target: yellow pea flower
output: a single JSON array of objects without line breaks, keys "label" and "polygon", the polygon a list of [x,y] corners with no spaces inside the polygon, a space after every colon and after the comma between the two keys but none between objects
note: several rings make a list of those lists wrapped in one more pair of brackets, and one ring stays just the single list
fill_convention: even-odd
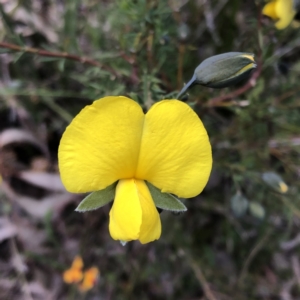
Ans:
[{"label": "yellow pea flower", "polygon": [[83,280],[81,284],[79,286],[79,290],[83,292],[85,292],[93,288],[95,285],[97,281],[99,273],[98,268],[94,267],[92,267],[84,272]]},{"label": "yellow pea flower", "polygon": [[86,107],[76,116],[63,134],[58,151],[59,165],[62,180],[67,190],[76,193],[82,193],[101,190],[118,181],[115,196],[110,213],[109,230],[113,239],[127,242],[133,240],[138,240],[144,244],[160,238],[161,232],[161,224],[160,217],[145,181],[147,181],[165,193],[171,193],[183,198],[189,198],[198,195],[206,185],[211,171],[212,163],[212,156],[210,143],[205,129],[201,121],[194,111],[186,104],[177,100],[164,100],[157,103],[145,114],[136,102],[126,97],[120,96],[110,96],[94,101],[92,105]]},{"label": "yellow pea flower", "polygon": [[293,5],[293,0],[272,0],[264,6],[263,10],[263,14],[277,21],[275,24],[276,28],[281,30],[282,29],[286,28],[293,20],[296,14],[296,12]]},{"label": "yellow pea flower", "polygon": [[83,263],[82,258],[79,256],[77,256],[75,257],[70,269],[66,270],[63,274],[63,278],[64,282],[69,284],[73,283],[77,283],[81,281],[83,277],[83,271],[82,273]]}]

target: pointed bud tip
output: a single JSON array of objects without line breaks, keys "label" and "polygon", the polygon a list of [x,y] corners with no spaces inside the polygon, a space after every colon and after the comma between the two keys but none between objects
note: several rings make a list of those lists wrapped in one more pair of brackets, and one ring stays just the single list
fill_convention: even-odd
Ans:
[{"label": "pointed bud tip", "polygon": [[125,246],[127,243],[127,241],[124,241],[120,240],[120,244],[123,246]]}]

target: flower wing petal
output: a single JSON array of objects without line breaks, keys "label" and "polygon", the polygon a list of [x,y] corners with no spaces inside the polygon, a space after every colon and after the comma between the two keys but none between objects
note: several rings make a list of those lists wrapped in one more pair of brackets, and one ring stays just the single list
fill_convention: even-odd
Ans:
[{"label": "flower wing petal", "polygon": [[139,197],[142,211],[142,223],[141,225],[139,239],[142,244],[148,243],[155,240],[159,239],[161,232],[161,222],[159,214],[156,208],[153,200],[149,190],[145,182],[141,180],[135,180],[136,186],[138,190]]},{"label": "flower wing petal", "polygon": [[175,194],[180,197],[187,198],[198,195],[204,188],[208,180],[212,166],[212,157],[211,148],[207,133],[201,121],[194,111],[186,104],[177,100],[165,100],[157,103],[150,109],[145,118],[144,127],[138,164],[136,178],[147,180],[163,192]]},{"label": "flower wing petal", "polygon": [[276,28],[279,29],[283,29],[287,27],[292,21],[293,20],[295,15],[296,15],[296,12],[293,7],[293,1],[291,0],[277,0],[276,5],[276,13],[279,17],[279,19],[275,24]]},{"label": "flower wing petal", "polygon": [[86,192],[104,189],[109,185],[122,178],[132,178],[135,172],[137,162],[144,119],[144,114],[141,108],[137,103],[130,99],[125,97],[105,97],[84,108],[73,120],[66,130],[61,139],[58,156],[59,160],[59,165],[62,181],[69,192]]},{"label": "flower wing petal", "polygon": [[142,210],[140,202],[138,193],[134,179],[125,179],[119,181],[116,190],[116,195],[110,213],[109,229],[111,237],[116,240],[126,241],[137,240],[139,237],[140,229],[142,222]]}]

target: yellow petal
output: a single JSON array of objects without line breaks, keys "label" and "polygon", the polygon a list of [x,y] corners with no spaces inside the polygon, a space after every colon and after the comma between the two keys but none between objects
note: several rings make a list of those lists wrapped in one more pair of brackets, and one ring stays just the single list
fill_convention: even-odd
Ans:
[{"label": "yellow petal", "polygon": [[83,275],[81,269],[82,271],[83,265],[83,261],[81,257],[80,256],[76,256],[73,261],[70,269],[66,270],[63,274],[63,278],[64,282],[69,283],[67,284],[79,282],[82,279]]},{"label": "yellow petal", "polygon": [[73,268],[66,270],[63,274],[63,278],[64,282],[69,284],[74,283],[76,283],[82,280],[83,276],[83,274],[81,270],[79,269],[71,269]]},{"label": "yellow petal", "polygon": [[272,1],[266,4],[263,9],[262,13],[267,16],[273,19],[273,20],[277,20],[279,18],[276,11],[276,0],[274,1]]},{"label": "yellow petal", "polygon": [[146,115],[137,170],[135,178],[147,180],[163,192],[172,193],[180,197],[188,198],[198,195],[204,188],[208,180],[211,171],[212,163],[212,156],[210,143],[205,129],[201,121],[194,111],[186,104],[177,100],[165,100],[159,102],[152,107]]},{"label": "yellow petal", "polygon": [[117,185],[115,199],[112,207],[110,212],[109,231],[112,238],[116,240],[127,241],[135,240],[139,238],[140,229],[142,222],[142,210],[140,202],[138,193],[134,179],[125,179],[119,181]]},{"label": "yellow petal", "polygon": [[105,97],[84,108],[73,120],[66,130],[61,140],[58,154],[60,171],[62,180],[67,190],[71,192],[86,192],[100,190],[106,187],[121,178],[132,178],[135,172],[137,162],[144,119],[144,115],[140,106],[131,99],[124,97]]},{"label": "yellow petal", "polygon": [[83,261],[81,257],[80,256],[76,256],[73,261],[72,264],[71,268],[74,269],[82,269],[83,267]]},{"label": "yellow petal", "polygon": [[292,21],[293,20],[295,15],[296,15],[296,12],[293,7],[293,1],[291,0],[277,0],[276,3],[276,13],[279,17],[279,19],[275,24],[276,28],[279,29],[283,29],[287,27]]},{"label": "yellow petal", "polygon": [[159,238],[161,233],[161,224],[159,215],[147,186],[144,181],[131,179],[120,180],[117,186],[116,195],[110,214],[110,219],[109,228],[112,238],[116,240],[129,241],[139,239],[142,244],[150,242]]},{"label": "yellow petal", "polygon": [[142,210],[142,223],[140,228],[140,232],[139,239],[142,244],[148,243],[155,240],[159,239],[161,232],[161,222],[160,217],[148,188],[145,182],[141,180],[135,180],[136,186],[138,190],[139,197]]},{"label": "yellow petal", "polygon": [[82,283],[79,286],[80,291],[84,292],[89,290],[94,287],[97,281],[99,273],[99,271],[97,267],[93,267],[84,272],[83,279]]}]

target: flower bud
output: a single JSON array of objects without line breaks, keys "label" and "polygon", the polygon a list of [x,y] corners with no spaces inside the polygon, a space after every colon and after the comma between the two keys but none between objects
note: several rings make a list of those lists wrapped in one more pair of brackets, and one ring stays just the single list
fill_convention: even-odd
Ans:
[{"label": "flower bud", "polygon": [[283,194],[287,193],[289,189],[288,185],[284,182],[281,176],[273,172],[266,172],[262,174],[262,180],[269,186],[278,192]]},{"label": "flower bud", "polygon": [[248,78],[252,70],[256,68],[256,64],[254,60],[254,54],[248,53],[234,52],[230,52],[210,57],[205,60],[196,68],[193,76],[190,81],[186,84],[178,95],[177,98],[181,96],[192,86],[197,84],[213,88],[223,88],[235,84],[243,79]]},{"label": "flower bud", "polygon": [[178,35],[178,39],[182,42],[186,42],[188,39],[190,35],[190,29],[187,24],[183,23],[181,23],[180,26],[179,26],[177,31]]}]

